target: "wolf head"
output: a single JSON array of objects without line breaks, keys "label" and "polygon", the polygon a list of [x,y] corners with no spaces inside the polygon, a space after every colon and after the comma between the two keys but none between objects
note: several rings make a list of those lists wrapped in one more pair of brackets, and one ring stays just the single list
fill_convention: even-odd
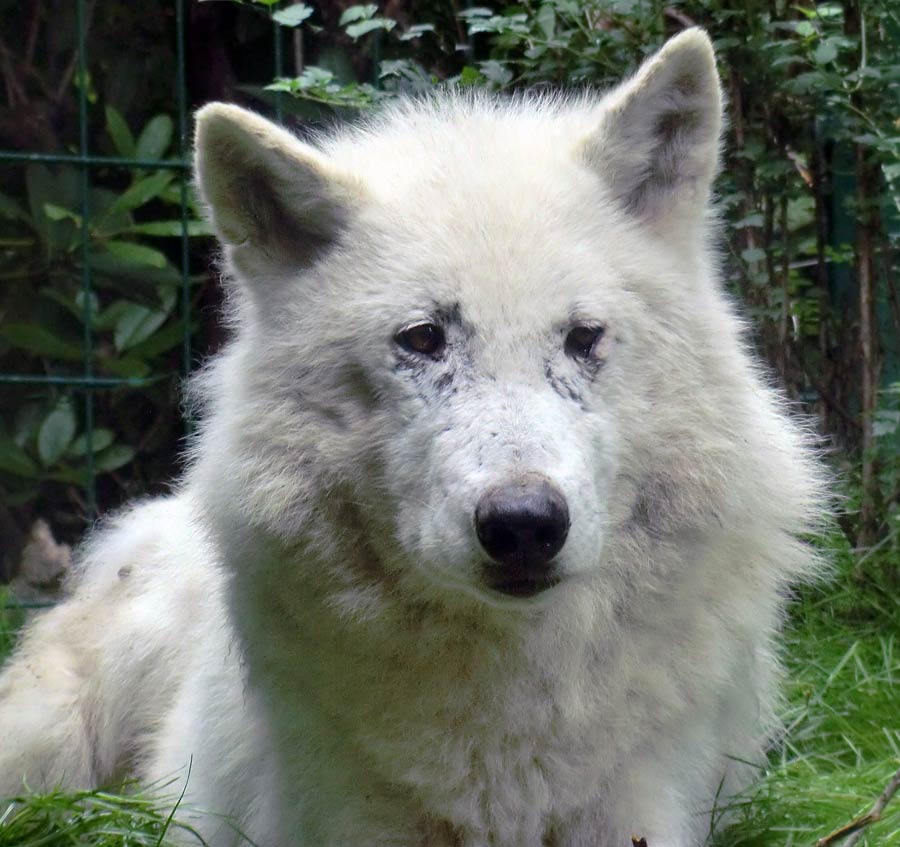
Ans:
[{"label": "wolf head", "polygon": [[404,104],[310,146],[252,113],[227,105],[209,105],[197,115],[198,183],[223,247],[235,303],[236,339],[205,378],[212,403],[193,475],[224,524],[245,522],[346,566],[356,579],[403,585],[403,595],[521,607],[544,602],[586,579],[638,581],[656,566],[659,545],[678,547],[684,568],[705,535],[765,524],[773,534],[799,529],[809,511],[811,483],[798,438],[754,375],[739,342],[739,326],[721,297],[707,248],[711,181],[717,169],[722,102],[711,44],[702,30],[689,30],[667,43],[632,79],[602,98],[500,100],[455,95]]}]

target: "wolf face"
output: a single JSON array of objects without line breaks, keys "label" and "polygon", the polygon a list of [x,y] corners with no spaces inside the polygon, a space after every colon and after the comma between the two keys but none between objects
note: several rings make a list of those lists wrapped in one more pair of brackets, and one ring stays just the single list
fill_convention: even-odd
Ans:
[{"label": "wolf face", "polygon": [[[230,402],[209,424],[233,453],[218,485],[249,519],[287,540],[309,535],[343,506],[340,525],[356,527],[355,543],[410,595],[474,597],[497,605],[522,607],[551,601],[558,590],[615,568],[615,548],[721,521],[749,494],[728,487],[749,476],[738,469],[740,417],[756,415],[763,431],[772,411],[746,406],[748,374],[734,324],[712,282],[705,241],[708,196],[717,161],[721,100],[711,48],[703,33],[692,30],[673,40],[630,81],[601,100],[494,101],[460,97],[402,106],[314,148],[235,106],[210,106],[198,115],[199,184],[225,248],[236,291],[238,338],[216,373]],[[710,397],[685,409],[683,399],[708,380]]]}]

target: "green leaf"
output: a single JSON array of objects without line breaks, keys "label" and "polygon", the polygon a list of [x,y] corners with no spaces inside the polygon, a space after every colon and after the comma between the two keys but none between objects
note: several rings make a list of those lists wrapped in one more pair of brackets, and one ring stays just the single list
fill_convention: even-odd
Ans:
[{"label": "green leaf", "polygon": [[43,208],[46,216],[53,221],[58,221],[67,219],[71,220],[80,228],[82,220],[81,216],[69,210],[51,203],[45,203]]},{"label": "green leaf", "polygon": [[0,470],[21,477],[35,477],[38,473],[38,467],[28,454],[11,439],[5,436],[0,436]]},{"label": "green leaf", "polygon": [[[41,296],[56,303],[62,307],[70,314],[78,320],[83,323],[85,315],[84,306],[84,290],[79,290],[72,299],[65,293],[56,288],[49,286],[45,286],[40,289]],[[99,303],[95,294],[91,293],[90,300],[92,316],[95,316],[99,307]]]},{"label": "green leaf", "polygon": [[146,285],[176,285],[182,280],[179,271],[169,264],[161,268],[144,264],[139,264],[108,252],[98,252],[90,251],[87,264],[95,271],[95,283],[99,286],[111,287],[130,295],[137,295],[146,290]]},{"label": "green leaf", "polygon": [[435,32],[435,25],[428,23],[411,25],[400,37],[400,41],[408,41],[417,38],[426,33]]},{"label": "green leaf", "polygon": [[296,78],[297,85],[301,88],[312,88],[322,86],[326,86],[332,83],[334,79],[334,73],[328,69],[317,66],[306,66],[300,76]]},{"label": "green leaf", "polygon": [[49,169],[43,164],[34,163],[27,166],[25,175],[26,181],[26,190],[30,211],[30,218],[36,228],[41,229],[41,225],[45,220],[44,206],[55,201],[59,203],[60,199],[54,196],[57,192],[54,178]]},{"label": "green leaf", "polygon": [[42,326],[34,324],[10,324],[0,329],[0,335],[11,345],[16,348],[25,350],[35,355],[67,361],[82,361],[84,352],[78,347],[61,340],[58,335]]},{"label": "green leaf", "polygon": [[273,13],[272,18],[279,24],[290,27],[296,27],[312,15],[314,9],[304,3],[298,3]]},{"label": "green leaf", "polygon": [[125,211],[129,211],[142,206],[160,194],[174,179],[174,173],[162,171],[135,183],[119,196],[106,213],[105,218]]},{"label": "green leaf", "polygon": [[32,225],[41,238],[45,246],[47,259],[52,261],[68,245],[73,229],[71,221],[66,220],[54,221],[47,217],[44,207],[49,204],[63,208],[73,208],[79,205],[78,176],[74,170],[69,168],[60,168],[55,175],[45,165],[32,163],[26,169],[26,186]]},{"label": "green leaf", "polygon": [[95,330],[102,332],[111,330],[131,304],[128,300],[117,300],[103,310],[94,314],[93,326]]},{"label": "green leaf", "polygon": [[[181,187],[177,180],[169,184],[160,194],[158,198],[159,200],[174,206],[180,207],[181,203]],[[188,202],[190,203],[190,197]],[[188,193],[190,194],[190,189]]]},{"label": "green leaf", "polygon": [[814,52],[814,59],[817,64],[826,64],[835,60],[838,55],[838,48],[832,39],[822,40]]},{"label": "green leaf", "polygon": [[74,411],[69,398],[62,398],[44,420],[38,432],[37,443],[38,454],[44,466],[48,467],[56,463],[64,454],[74,438],[76,427],[76,420]]},{"label": "green leaf", "polygon": [[85,468],[60,467],[58,466],[54,471],[44,474],[45,478],[51,480],[71,485],[82,486],[88,485],[88,476]]},{"label": "green leaf", "polygon": [[149,376],[152,370],[150,366],[145,362],[131,354],[129,354],[118,358],[105,360],[103,363],[104,370],[115,376],[130,378],[141,378]]},{"label": "green leaf", "polygon": [[[79,288],[74,297],[74,301],[77,308],[79,318],[83,319],[85,315],[85,291]],[[91,318],[97,315],[100,307],[98,298],[94,292],[90,292],[88,302]]]},{"label": "green leaf", "polygon": [[114,444],[96,455],[94,463],[95,470],[99,472],[107,472],[115,470],[131,462],[137,453],[132,447],[122,444]]},{"label": "green leaf", "polygon": [[518,36],[527,34],[529,30],[527,15],[519,13],[494,16],[486,19],[482,18],[476,18],[469,21],[467,28],[470,35],[481,33],[492,33],[498,36],[495,45],[509,47],[518,42]]},{"label": "green leaf", "polygon": [[[128,228],[127,232],[143,235],[163,237],[180,237],[182,233],[182,222],[178,220],[171,220],[167,221],[161,221],[147,222],[133,225]],[[209,236],[213,235],[212,228],[203,220],[188,220],[187,225],[187,233],[190,237]]]},{"label": "green leaf", "polygon": [[494,60],[489,60],[481,62],[479,66],[482,73],[487,80],[493,83],[498,87],[502,87],[508,84],[513,78],[513,73],[508,68],[498,61]]},{"label": "green leaf", "polygon": [[128,228],[134,223],[131,213],[127,211],[114,211],[113,207],[124,191],[113,191],[109,189],[100,187],[92,187],[90,194],[91,229],[96,231],[96,235],[101,237],[108,236]]},{"label": "green leaf", "polygon": [[167,266],[168,261],[165,255],[159,251],[138,243],[122,241],[108,241],[105,246],[110,254],[129,263],[139,265],[147,265],[151,267],[161,269]]},{"label": "green leaf", "polygon": [[155,160],[161,158],[170,146],[174,131],[174,125],[172,119],[167,115],[157,115],[148,122],[138,138],[135,149],[135,156],[140,159]]},{"label": "green leaf", "polygon": [[762,227],[764,224],[764,216],[760,213],[752,213],[739,220],[732,224],[732,229],[737,229],[749,227]]},{"label": "green leaf", "polygon": [[17,446],[23,448],[35,435],[46,410],[44,404],[36,399],[31,401],[22,403],[16,412],[13,426],[12,439]]},{"label": "green leaf", "polygon": [[[91,442],[91,449],[92,453],[98,453],[111,445],[115,439],[115,435],[111,430],[103,428],[93,430]],[[78,457],[86,455],[87,451],[87,442],[86,433],[75,438],[68,448],[67,453],[70,457]]]},{"label": "green leaf", "polygon": [[[129,355],[145,359],[152,358],[183,343],[185,330],[183,322],[177,321],[169,324],[156,332],[145,341],[132,347]],[[196,324],[189,327],[191,334],[196,330]]]},{"label": "green leaf", "polygon": [[339,25],[344,26],[355,21],[359,21],[373,17],[377,11],[377,4],[366,4],[364,5],[355,5],[347,8],[342,14],[339,20]]},{"label": "green leaf", "polygon": [[900,411],[880,409],[876,411],[872,425],[873,435],[876,437],[882,437],[886,435],[894,435],[900,426]]},{"label": "green leaf", "polygon": [[758,247],[754,247],[743,250],[741,254],[742,259],[749,264],[751,263],[763,261],[766,257],[766,251]]},{"label": "green leaf", "polygon": [[459,79],[460,86],[476,86],[483,85],[485,81],[484,77],[478,69],[468,65],[463,67]]},{"label": "green leaf", "polygon": [[107,133],[112,141],[115,149],[119,156],[132,159],[135,155],[135,141],[131,131],[121,114],[113,106],[107,105],[105,109]]},{"label": "green leaf", "polygon": [[820,18],[835,18],[843,16],[844,10],[841,3],[820,3],[816,5],[815,14]]},{"label": "green leaf", "polygon": [[116,324],[114,332],[114,343],[117,350],[122,352],[138,344],[148,338],[164,323],[168,316],[167,311],[129,303],[123,310]]},{"label": "green leaf", "polygon": [[396,24],[395,20],[384,18],[372,18],[348,25],[345,29],[346,34],[354,39],[356,39],[370,32],[377,30],[383,30],[390,31]]},{"label": "green leaf", "polygon": [[553,38],[556,27],[556,16],[554,6],[550,3],[544,3],[540,8],[535,18],[545,37],[549,39]]}]

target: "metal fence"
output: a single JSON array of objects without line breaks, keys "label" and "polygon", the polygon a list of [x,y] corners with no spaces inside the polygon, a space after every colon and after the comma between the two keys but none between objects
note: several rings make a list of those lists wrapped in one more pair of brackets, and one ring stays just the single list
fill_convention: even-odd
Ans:
[{"label": "metal fence", "polygon": [[[98,374],[94,366],[95,334],[92,325],[93,280],[89,254],[91,243],[91,171],[103,167],[135,168],[177,171],[180,194],[181,245],[179,269],[181,277],[179,315],[182,329],[180,375],[188,375],[194,363],[190,290],[189,198],[191,174],[190,143],[190,117],[186,79],[185,50],[188,0],[174,0],[176,73],[175,92],[177,119],[177,157],[161,159],[126,158],[93,154],[89,142],[89,52],[86,15],[86,0],[76,0],[77,52],[76,76],[78,125],[78,154],[0,150],[0,163],[25,165],[32,163],[75,166],[79,173],[80,248],[83,334],[81,339],[82,357],[80,372],[60,374],[0,373],[0,384],[51,387],[83,395],[82,422],[85,440],[85,503],[89,522],[97,515],[96,470],[94,465],[95,393],[125,387],[138,389],[178,374],[151,374],[144,377],[110,376]],[[282,27],[273,20],[273,76],[283,76]],[[274,108],[276,119],[282,120],[282,95],[275,93]]]}]

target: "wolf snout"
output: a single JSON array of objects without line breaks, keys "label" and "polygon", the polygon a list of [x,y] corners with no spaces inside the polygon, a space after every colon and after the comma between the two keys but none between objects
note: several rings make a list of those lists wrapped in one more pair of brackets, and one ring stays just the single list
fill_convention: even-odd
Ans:
[{"label": "wolf snout", "polygon": [[491,560],[485,567],[485,576],[490,587],[503,593],[519,596],[531,596],[559,582],[559,575],[554,572],[553,559],[564,546],[570,525],[569,512],[565,497],[550,481],[540,475],[526,475],[508,483],[492,488],[481,497],[476,508],[475,523],[478,539]]}]

